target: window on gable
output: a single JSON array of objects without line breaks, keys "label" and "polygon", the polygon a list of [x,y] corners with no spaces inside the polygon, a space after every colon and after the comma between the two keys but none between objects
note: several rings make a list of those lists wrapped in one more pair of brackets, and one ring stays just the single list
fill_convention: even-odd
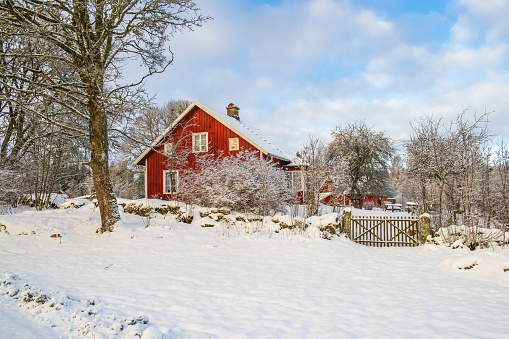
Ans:
[{"label": "window on gable", "polygon": [[229,151],[232,151],[239,150],[239,138],[229,138]]},{"label": "window on gable", "polygon": [[207,152],[208,150],[208,135],[207,131],[202,133],[194,133],[192,134],[193,148],[193,152]]},{"label": "window on gable", "polygon": [[290,171],[286,172],[288,183],[292,191],[296,192],[300,191],[304,191],[304,179],[302,171],[298,170],[299,171]]},{"label": "window on gable", "polygon": [[163,193],[167,194],[176,193],[178,190],[178,171],[165,170],[164,172],[163,170]]}]

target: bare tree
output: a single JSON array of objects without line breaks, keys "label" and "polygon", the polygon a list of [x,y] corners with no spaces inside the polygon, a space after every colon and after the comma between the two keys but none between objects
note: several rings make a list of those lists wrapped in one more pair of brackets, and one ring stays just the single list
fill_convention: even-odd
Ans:
[{"label": "bare tree", "polygon": [[[78,176],[69,177],[69,170],[76,155],[81,153],[82,148],[77,146],[83,139],[69,138],[69,133],[48,124],[41,116],[52,118],[58,117],[62,110],[51,101],[40,97],[36,94],[34,82],[41,75],[30,71],[34,69],[40,69],[44,64],[43,60],[33,55],[41,55],[49,52],[49,47],[40,40],[24,36],[16,27],[8,26],[0,20],[0,161],[0,170],[12,177],[19,178],[14,181],[15,185],[4,186],[8,203],[16,204],[20,197],[29,193],[34,194],[34,204],[39,208],[43,208],[48,204],[49,194],[54,189],[68,189],[66,182],[79,180]],[[78,174],[85,158],[78,156]],[[9,75],[22,71],[22,77],[13,77]],[[60,72],[64,74],[66,69],[61,67]],[[65,163],[59,161],[66,157]],[[41,114],[34,114],[35,110]]]},{"label": "bare tree", "polygon": [[357,123],[343,127],[337,127],[332,133],[333,140],[330,146],[330,157],[334,162],[334,159],[341,159],[347,162],[347,171],[348,181],[350,185],[349,192],[354,206],[359,208],[362,207],[364,197],[368,194],[373,194],[378,195],[387,194],[392,190],[389,184],[388,171],[389,162],[394,152],[394,148],[391,140],[382,132],[376,132],[366,126],[364,122],[355,122]]},{"label": "bare tree", "polygon": [[331,170],[328,147],[324,142],[314,137],[310,136],[309,141],[298,154],[298,156],[303,163],[304,183],[305,188],[304,191],[303,201],[306,206],[306,216],[319,215],[320,209],[321,193],[327,180],[331,178]]},{"label": "bare tree", "polygon": [[124,159],[129,158],[133,160],[137,157],[148,147],[150,147],[151,143],[167,129],[173,122],[192,102],[185,100],[172,100],[159,107],[149,105],[138,111],[133,119],[126,126],[125,133],[130,138],[124,138],[120,144],[117,151]]},{"label": "bare tree", "polygon": [[[415,187],[414,194],[419,203],[422,212],[428,212],[432,209],[440,209],[439,214],[442,215],[441,209],[444,207],[442,202],[445,188],[445,183],[454,168],[453,164],[456,150],[449,135],[442,128],[442,120],[431,117],[424,117],[419,120],[417,124],[412,125],[413,133],[406,145],[406,152],[409,177],[413,178]],[[434,199],[438,197],[438,204]],[[438,190],[439,194],[433,194]]]},{"label": "bare tree", "polygon": [[333,197],[332,201],[333,209],[338,212],[340,207],[346,205],[346,199],[350,185],[349,183],[348,168],[348,162],[344,159],[340,157],[335,157],[330,160],[329,188],[330,191]]},{"label": "bare tree", "polygon": [[507,229],[509,225],[509,148],[506,143],[502,140],[495,153],[492,179],[493,209],[495,215],[499,223]]},{"label": "bare tree", "polygon": [[13,169],[8,167],[0,168],[0,187],[3,187],[0,191],[0,205],[10,205],[15,207],[19,200],[20,195],[23,193],[24,179],[21,171],[18,167]]},{"label": "bare tree", "polygon": [[26,106],[36,104],[36,97],[31,91],[33,87],[30,82],[23,79],[19,79],[6,77],[6,75],[21,70],[32,68],[39,68],[36,59],[29,56],[37,49],[41,49],[41,46],[37,44],[28,44],[23,36],[14,35],[14,31],[4,25],[0,25],[0,168],[15,166],[23,157],[31,146],[33,133],[33,123],[31,114],[27,114],[23,107]]},{"label": "bare tree", "polygon": [[[149,75],[164,71],[171,62],[164,54],[164,47],[174,32],[199,26],[208,18],[201,15],[194,2],[187,0],[101,0],[97,1],[77,0],[71,2],[62,0],[39,1],[35,0],[2,0],[0,4],[0,24],[15,27],[18,34],[36,40],[44,41],[50,48],[48,52],[31,55],[41,61],[40,68],[14,71],[1,78],[17,79],[29,82],[33,87],[33,93],[40,97],[54,101],[67,113],[72,113],[74,118],[62,120],[45,116],[39,111],[34,112],[55,125],[88,138],[91,148],[89,164],[93,173],[93,179],[102,221],[100,232],[112,231],[119,218],[118,209],[109,171],[108,113],[112,107],[122,107],[120,103],[126,102],[140,93],[129,89],[141,84]],[[121,67],[130,57],[139,60],[147,71],[136,84],[120,85]],[[71,123],[76,120],[86,123],[87,128],[83,129]],[[19,90],[4,80],[1,84],[12,90]],[[70,70],[62,74],[61,69]]]},{"label": "bare tree", "polygon": [[[453,178],[453,182],[450,186],[455,194],[451,194],[449,198],[452,203],[449,209],[453,211],[452,216],[453,222],[457,221],[455,215],[458,212],[463,215],[463,224],[471,226],[481,224],[482,220],[486,220],[490,218],[490,210],[482,196],[484,180],[490,179],[486,176],[487,166],[489,164],[490,150],[489,152],[491,135],[486,125],[487,112],[477,117],[475,113],[473,120],[467,119],[465,109],[456,119],[454,124],[457,143],[457,150],[458,154],[455,175]],[[489,194],[489,191],[484,190],[484,194]]]},{"label": "bare tree", "polygon": [[470,121],[466,116],[467,110],[463,110],[450,125],[444,126],[441,119],[430,117],[421,118],[416,125],[412,125],[413,133],[410,140],[405,144],[409,178],[412,183],[413,195],[420,204],[421,211],[426,212],[430,211],[434,213],[436,227],[440,227],[460,223],[467,225],[477,225],[481,219],[485,221],[490,219],[491,207],[487,199],[490,193],[489,187],[490,155],[488,144],[491,136],[485,125],[486,113]]}]

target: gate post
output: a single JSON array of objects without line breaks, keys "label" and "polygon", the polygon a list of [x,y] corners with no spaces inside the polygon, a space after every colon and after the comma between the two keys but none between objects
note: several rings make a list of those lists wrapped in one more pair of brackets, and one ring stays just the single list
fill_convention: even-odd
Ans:
[{"label": "gate post", "polygon": [[426,213],[425,213],[421,215],[420,216],[420,239],[422,244],[426,243],[427,236],[431,234],[430,221],[430,215]]},{"label": "gate post", "polygon": [[348,207],[344,209],[343,214],[343,232],[347,234],[348,238],[351,238],[351,209]]}]

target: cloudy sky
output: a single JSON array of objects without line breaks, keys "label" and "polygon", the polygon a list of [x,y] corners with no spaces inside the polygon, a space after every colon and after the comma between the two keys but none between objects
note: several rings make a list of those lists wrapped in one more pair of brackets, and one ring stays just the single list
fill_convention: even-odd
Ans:
[{"label": "cloudy sky", "polygon": [[336,126],[360,120],[400,142],[410,134],[410,123],[427,114],[449,120],[468,107],[471,116],[491,110],[489,127],[509,139],[509,1],[505,0],[277,0],[195,0],[203,13],[214,18],[194,31],[176,35],[171,44],[176,59],[165,73],[151,78],[145,86],[160,104],[173,99],[195,100],[220,112],[231,102],[240,107],[241,120],[260,129],[290,154],[299,150],[311,135],[327,140]]}]

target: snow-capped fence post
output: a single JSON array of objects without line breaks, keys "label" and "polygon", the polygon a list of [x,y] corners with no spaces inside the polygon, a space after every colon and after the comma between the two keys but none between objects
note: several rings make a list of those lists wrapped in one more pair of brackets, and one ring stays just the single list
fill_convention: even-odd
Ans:
[{"label": "snow-capped fence post", "polygon": [[423,245],[426,241],[427,237],[431,234],[430,221],[430,215],[426,213],[420,215],[420,239]]},{"label": "snow-capped fence post", "polygon": [[351,209],[349,208],[345,208],[343,214],[343,231],[350,239],[351,233]]}]

